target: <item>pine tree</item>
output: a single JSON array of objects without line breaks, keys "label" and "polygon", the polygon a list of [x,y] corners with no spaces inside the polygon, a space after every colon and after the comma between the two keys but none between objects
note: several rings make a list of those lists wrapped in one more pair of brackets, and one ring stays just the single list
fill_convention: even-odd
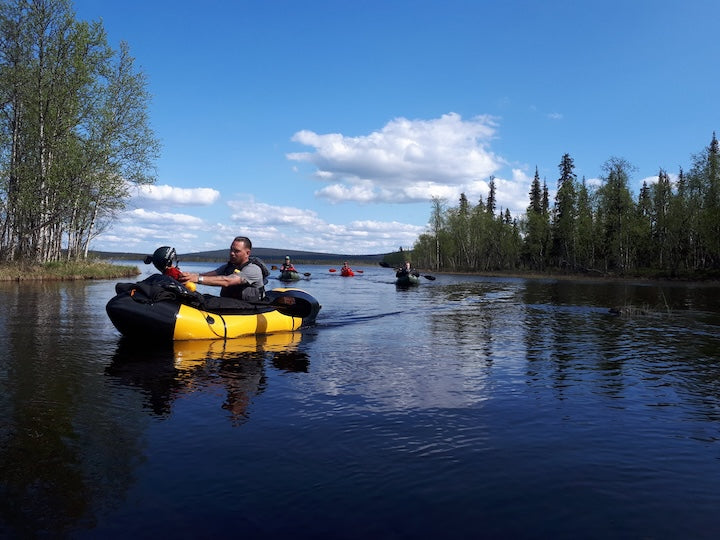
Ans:
[{"label": "pine tree", "polygon": [[494,215],[496,207],[496,190],[495,177],[491,176],[489,180],[489,190],[486,203],[485,208],[488,214]]},{"label": "pine tree", "polygon": [[553,219],[553,257],[556,265],[560,268],[574,270],[576,265],[575,255],[576,247],[576,224],[577,206],[575,186],[576,178],[574,171],[574,162],[569,154],[564,154],[559,166],[560,172],[560,177],[558,181],[558,189],[555,200]]},{"label": "pine tree", "polygon": [[539,173],[536,166],[535,174],[529,195],[530,201],[527,209],[525,221],[525,233],[522,252],[525,265],[532,270],[542,270],[545,266],[546,251],[549,226],[547,212],[544,206],[544,200],[546,196],[545,190],[541,187]]}]

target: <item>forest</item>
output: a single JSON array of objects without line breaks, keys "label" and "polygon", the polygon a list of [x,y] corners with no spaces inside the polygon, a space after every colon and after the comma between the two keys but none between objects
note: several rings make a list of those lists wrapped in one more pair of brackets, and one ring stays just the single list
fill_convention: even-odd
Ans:
[{"label": "forest", "polygon": [[159,145],[149,127],[148,116],[149,95],[144,74],[135,68],[127,44],[121,42],[118,51],[110,48],[102,23],[77,21],[69,0],[0,0],[0,261],[37,263],[86,259],[90,241],[108,225],[127,202],[132,186],[154,182],[154,162],[159,152]]},{"label": "forest", "polygon": [[427,232],[420,236],[413,247],[413,263],[419,267],[452,272],[526,272],[550,274],[586,274],[602,276],[637,276],[642,277],[707,279],[720,277],[720,148],[714,132],[710,144],[693,157],[688,171],[680,170],[672,180],[667,171],[660,169],[655,183],[644,182],[636,198],[629,187],[634,167],[623,158],[610,158],[604,163],[599,184],[577,179],[574,161],[569,154],[562,155],[554,200],[550,200],[548,184],[540,179],[537,170],[529,190],[529,200],[525,215],[513,217],[508,210],[497,209],[494,177],[490,177],[488,197],[472,205],[462,193],[457,206],[449,206],[445,200],[434,198]]}]

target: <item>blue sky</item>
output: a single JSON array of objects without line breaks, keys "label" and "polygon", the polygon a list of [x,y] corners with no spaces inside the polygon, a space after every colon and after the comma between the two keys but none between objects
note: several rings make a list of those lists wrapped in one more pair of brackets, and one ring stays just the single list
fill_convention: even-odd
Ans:
[{"label": "blue sky", "polygon": [[487,196],[487,179],[496,176],[498,205],[517,217],[524,212],[536,166],[554,196],[562,154],[570,153],[579,178],[597,179],[609,158],[622,157],[635,166],[631,188],[635,194],[663,168],[673,175],[707,145],[720,126],[718,50],[720,3],[715,0],[504,1],[310,1],[74,0],[78,19],[102,21],[114,49],[124,40],[149,81],[151,124],[162,145],[156,184],[133,197],[126,212],[91,244],[93,249],[150,253],[159,245],[173,245],[181,253],[226,248],[234,235],[248,235],[258,247],[358,254],[381,253],[411,246],[430,218],[432,196],[442,197],[453,207],[462,191],[472,203]]}]

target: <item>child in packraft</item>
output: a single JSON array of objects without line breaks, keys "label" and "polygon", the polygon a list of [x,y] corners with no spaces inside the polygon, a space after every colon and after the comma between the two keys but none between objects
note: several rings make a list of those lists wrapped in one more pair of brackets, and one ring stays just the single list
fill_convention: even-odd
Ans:
[{"label": "child in packraft", "polygon": [[[153,256],[147,256],[144,261],[146,265],[151,263],[164,275],[166,275],[178,281],[182,273],[177,264],[176,252],[174,248],[167,246],[163,246],[154,251]],[[183,284],[189,291],[195,291],[196,288],[195,283],[189,282]]]}]

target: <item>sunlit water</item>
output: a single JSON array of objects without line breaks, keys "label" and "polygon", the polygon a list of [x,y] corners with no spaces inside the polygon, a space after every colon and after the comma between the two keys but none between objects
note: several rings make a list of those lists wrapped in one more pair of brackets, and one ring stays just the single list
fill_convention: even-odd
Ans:
[{"label": "sunlit water", "polygon": [[[371,266],[349,279],[315,265],[298,268],[312,276],[295,284],[317,297],[323,306],[316,325],[299,333],[227,342],[181,343],[160,348],[123,341],[105,314],[104,305],[114,293],[114,281],[59,283],[0,283],[0,509],[0,536],[190,538],[218,536],[278,538],[715,538],[720,532],[720,294],[719,287],[510,279],[440,275],[408,290],[395,288],[393,271]],[[209,269],[214,265],[184,264],[185,269]],[[624,307],[625,315],[610,315],[609,307]]]}]

